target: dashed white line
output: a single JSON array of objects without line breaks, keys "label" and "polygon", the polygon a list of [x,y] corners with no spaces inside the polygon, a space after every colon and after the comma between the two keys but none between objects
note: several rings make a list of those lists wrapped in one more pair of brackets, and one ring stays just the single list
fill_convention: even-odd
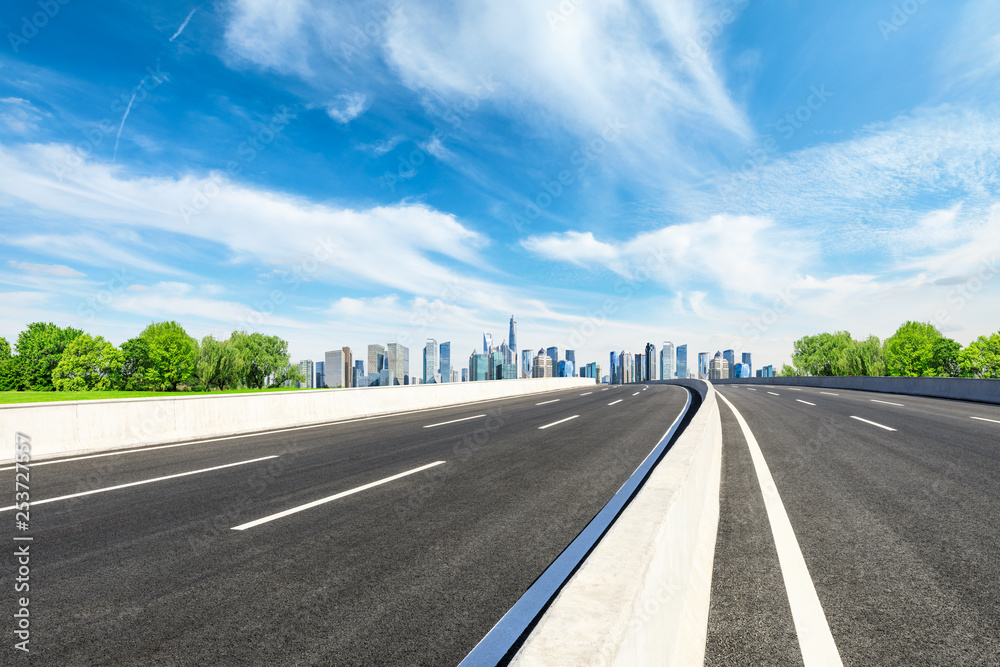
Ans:
[{"label": "dashed white line", "polygon": [[538,430],[542,430],[577,418],[579,417],[579,415],[575,415],[537,428]]},{"label": "dashed white line", "polygon": [[886,426],[882,424],[855,416],[851,416],[851,418],[859,421],[864,422],[889,431],[896,431],[896,429]]},{"label": "dashed white line", "polygon": [[996,420],[978,417],[972,416],[971,419],[988,422],[996,423],[1000,424],[1000,420]]},{"label": "dashed white line", "polygon": [[839,394],[838,393],[828,392],[824,392],[822,391],[818,393],[828,395],[839,396]]},{"label": "dashed white line", "polygon": [[428,425],[423,426],[423,428],[431,428],[465,421],[478,418],[485,417],[487,414],[479,414],[481,415],[476,415],[459,419]]},{"label": "dashed white line", "polygon": [[631,395],[635,396],[639,395],[639,393],[641,392],[636,392]]},{"label": "dashed white line", "polygon": [[551,403],[558,402],[562,399],[552,399],[552,400],[540,402],[535,404],[537,406],[545,405]]},{"label": "dashed white line", "polygon": [[610,388],[606,388],[602,389],[602,391],[608,391],[609,389]]},{"label": "dashed white line", "polygon": [[779,394],[775,392],[768,391],[767,393],[773,395],[777,396],[781,394]]},{"label": "dashed white line", "polygon": [[445,461],[437,461],[407,471],[324,498],[306,504],[233,527],[232,530],[244,530],[293,514],[354,494],[386,483],[445,463]]},{"label": "dashed white line", "polygon": [[748,444],[777,550],[781,570],[805,667],[843,665],[840,656],[793,529],[759,445],[742,415],[728,399],[719,392],[719,397],[729,406],[737,420]]},{"label": "dashed white line", "polygon": [[618,399],[608,404],[608,406],[610,406],[614,405],[623,401],[625,399]]},{"label": "dashed white line", "polygon": [[798,388],[794,388],[788,387],[787,389],[791,391],[802,391],[802,389]]},{"label": "dashed white line", "polygon": [[814,406],[817,404],[813,403],[799,399],[796,399],[796,401],[807,405]]},{"label": "dashed white line", "polygon": [[757,389],[749,387],[747,387],[747,389],[752,391],[756,391]]},{"label": "dashed white line", "polygon": [[[31,501],[32,506],[54,502],[62,500],[121,489],[182,477],[263,461],[279,457],[277,454],[263,457],[192,471],[164,476],[156,478],[134,482],[62,496],[40,500]],[[13,510],[17,506],[0,508],[0,512]]]},{"label": "dashed white line", "polygon": [[904,406],[906,405],[882,400],[874,399],[870,399],[871,402],[873,402],[885,404],[902,407],[906,407]]},{"label": "dashed white line", "polygon": [[580,394],[580,396],[584,396],[592,394],[594,392],[590,391],[592,392],[587,392]]}]

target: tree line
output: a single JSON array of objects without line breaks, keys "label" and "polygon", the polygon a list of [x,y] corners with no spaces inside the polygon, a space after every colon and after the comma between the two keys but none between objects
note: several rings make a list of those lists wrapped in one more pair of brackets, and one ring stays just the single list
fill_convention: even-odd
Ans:
[{"label": "tree line", "polygon": [[964,348],[954,340],[944,336],[933,324],[907,321],[891,336],[882,342],[876,335],[857,341],[846,331],[805,336],[794,343],[792,366],[785,364],[780,376],[879,376],[1000,378],[1000,331],[989,336],[981,336]]},{"label": "tree line", "polygon": [[20,333],[13,350],[7,340],[0,336],[0,390],[63,391],[98,390],[171,391],[279,387],[287,381],[300,382],[305,380],[297,366],[289,366],[288,342],[278,337],[235,330],[228,339],[219,341],[208,335],[199,342],[174,321],[152,322],[137,336],[116,347],[101,336],[93,336],[78,329],[40,322],[33,323]]}]

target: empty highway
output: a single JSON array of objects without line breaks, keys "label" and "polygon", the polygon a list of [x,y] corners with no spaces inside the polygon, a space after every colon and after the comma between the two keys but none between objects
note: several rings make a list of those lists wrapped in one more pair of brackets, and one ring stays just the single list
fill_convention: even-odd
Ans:
[{"label": "empty highway", "polygon": [[[678,386],[640,386],[580,389],[383,417],[51,462],[34,462],[31,467],[31,662],[63,665],[186,664],[456,665],[611,497],[663,435],[685,405],[687,392]],[[6,595],[1,609],[8,619],[14,610],[13,596]],[[1,513],[13,531],[14,513],[6,506]],[[3,562],[9,577],[17,566],[10,557]]]},{"label": "empty highway", "polygon": [[[720,401],[724,440],[720,522],[714,565],[706,665],[803,665],[802,640],[818,655],[830,657],[822,640],[827,631],[844,665],[997,665],[1000,654],[1000,606],[996,593],[1000,563],[1000,406],[866,392],[760,385],[715,385],[725,401]],[[733,408],[740,414],[765,461],[777,493],[764,494],[750,444]],[[773,514],[783,505],[797,541],[772,535]],[[808,569],[804,580],[789,571],[797,550]],[[810,607],[811,588],[821,609]],[[792,597],[801,616],[793,620]],[[805,660],[805,665],[835,663]],[[789,596],[786,577],[794,584]]]}]

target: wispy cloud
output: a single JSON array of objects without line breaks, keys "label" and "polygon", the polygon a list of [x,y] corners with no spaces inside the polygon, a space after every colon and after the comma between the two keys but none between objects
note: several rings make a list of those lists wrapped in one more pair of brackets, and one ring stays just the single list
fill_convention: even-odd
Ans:
[{"label": "wispy cloud", "polygon": [[13,260],[9,260],[8,265],[17,270],[28,274],[41,276],[61,278],[84,278],[85,274],[70,267],[65,265],[54,265],[30,263]]},{"label": "wispy cloud", "polygon": [[346,124],[361,115],[367,107],[367,96],[359,92],[354,92],[340,95],[333,101],[326,105],[326,112],[332,119],[341,124]]},{"label": "wispy cloud", "polygon": [[174,34],[170,37],[168,41],[173,42],[177,37],[181,35],[184,30],[187,26],[195,12],[197,11],[198,7],[194,7],[188,14],[182,23],[178,28]]},{"label": "wispy cloud", "polygon": [[38,123],[42,118],[42,113],[28,100],[15,97],[0,98],[0,121],[9,131],[22,135],[30,133],[37,129]]}]

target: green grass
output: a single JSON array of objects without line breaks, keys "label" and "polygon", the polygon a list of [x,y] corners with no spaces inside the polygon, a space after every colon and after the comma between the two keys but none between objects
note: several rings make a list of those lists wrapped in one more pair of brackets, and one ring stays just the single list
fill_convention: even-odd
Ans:
[{"label": "green grass", "polygon": [[161,398],[200,395],[214,395],[244,393],[256,393],[282,391],[298,391],[298,389],[282,387],[275,389],[242,389],[222,391],[196,391],[173,392],[139,391],[70,391],[66,392],[52,391],[6,391],[0,392],[0,404],[12,404],[45,402],[91,400],[127,398],[157,397]]}]

